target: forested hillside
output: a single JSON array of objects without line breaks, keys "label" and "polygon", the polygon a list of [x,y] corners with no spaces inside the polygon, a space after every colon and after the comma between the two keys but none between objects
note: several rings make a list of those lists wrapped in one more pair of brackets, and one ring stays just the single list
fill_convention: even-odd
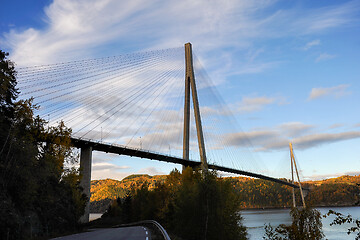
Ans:
[{"label": "forested hillside", "polygon": [[107,208],[111,201],[118,198],[124,198],[128,192],[132,189],[136,189],[140,188],[143,184],[147,184],[149,189],[154,189],[156,182],[162,183],[166,180],[166,175],[151,176],[147,175],[131,175],[120,181],[111,179],[99,180],[95,180],[91,181],[91,199],[90,212],[104,212]]},{"label": "forested hillside", "polygon": [[[291,192],[290,187],[263,180],[244,177],[232,177],[227,179],[236,190],[239,195],[240,200],[239,204],[241,208],[245,209],[250,208],[257,208],[290,207],[292,203]],[[305,187],[312,189],[306,197],[307,202],[314,206],[350,206],[359,204],[360,196],[360,175],[358,176],[344,176],[318,181],[308,181],[303,183]],[[148,184],[149,189],[153,189],[157,182],[163,183],[166,179],[166,175],[155,176],[143,175],[132,175],[120,181],[109,179],[92,181],[91,190],[91,212],[104,212],[112,200],[119,197],[123,199],[132,188],[138,189],[144,184]],[[298,190],[296,190],[296,199],[300,205],[300,195]]]}]

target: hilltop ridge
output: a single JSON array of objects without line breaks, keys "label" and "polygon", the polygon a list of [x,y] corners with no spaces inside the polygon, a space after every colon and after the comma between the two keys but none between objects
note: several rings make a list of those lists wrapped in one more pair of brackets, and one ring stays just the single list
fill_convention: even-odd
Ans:
[{"label": "hilltop ridge", "polygon": [[[220,179],[226,181],[230,181],[240,196],[241,202],[239,203],[242,209],[253,208],[277,208],[290,207],[292,202],[291,195],[291,189],[290,187],[263,180],[246,177],[228,177]],[[314,206],[349,206],[358,205],[360,201],[360,175],[354,176],[345,175],[339,177],[322,180],[312,181],[306,181],[301,183],[312,190],[307,197],[307,201]],[[91,197],[90,204],[91,212],[105,212],[112,200],[125,197],[128,192],[132,189],[137,189],[146,183],[149,189],[155,188],[155,184],[162,183],[166,180],[167,175],[158,175],[152,176],[144,174],[137,174],[128,176],[120,181],[111,179],[97,180],[91,181]],[[301,199],[297,190],[297,200]]]}]

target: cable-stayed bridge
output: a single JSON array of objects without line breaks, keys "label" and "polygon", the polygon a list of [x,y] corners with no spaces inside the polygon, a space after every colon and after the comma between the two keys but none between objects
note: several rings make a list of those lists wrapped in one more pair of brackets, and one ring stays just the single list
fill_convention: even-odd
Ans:
[{"label": "cable-stayed bridge", "polygon": [[[180,164],[184,166],[199,167],[204,171],[211,169],[265,179],[297,188],[295,184],[265,174],[246,148],[249,144],[244,134],[236,133],[233,127],[235,121],[227,107],[221,100],[216,91],[216,84],[211,81],[198,60],[193,56],[191,43],[185,45],[185,59],[183,47],[121,55],[117,56],[21,68],[18,69],[18,80],[22,98],[34,97],[34,103],[40,106],[38,113],[52,125],[64,120],[65,125],[73,129],[72,144],[81,149],[80,164],[83,175],[82,186],[90,197],[90,187],[92,156],[92,151],[100,151]],[[85,221],[89,221],[87,215]]]}]

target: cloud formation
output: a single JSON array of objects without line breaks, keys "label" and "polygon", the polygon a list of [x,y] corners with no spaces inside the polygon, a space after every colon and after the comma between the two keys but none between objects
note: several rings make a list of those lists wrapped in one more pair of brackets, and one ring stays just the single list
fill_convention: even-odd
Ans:
[{"label": "cloud formation", "polygon": [[[291,9],[279,11],[270,11],[262,18],[258,18],[258,13],[274,5],[276,1],[261,0],[256,2],[248,0],[237,1],[233,0],[222,3],[220,9],[218,2],[200,1],[193,2],[189,0],[179,1],[155,1],[136,0],[126,3],[114,0],[101,1],[91,0],[54,0],[44,11],[44,20],[47,24],[45,28],[41,29],[30,28],[25,30],[18,30],[14,29],[7,33],[3,33],[0,43],[11,49],[13,60],[19,65],[33,65],[75,59],[93,57],[103,50],[103,46],[112,44],[115,48],[125,43],[129,48],[144,49],[164,48],[179,46],[190,40],[216,65],[225,59],[215,60],[219,58],[218,48],[245,49],[249,47],[253,39],[280,37],[285,35],[304,34],[319,32],[346,24],[352,21],[352,16],[359,8],[359,4],[352,2],[336,6],[314,9],[305,13],[300,9]],[[253,65],[246,67],[242,72],[252,72],[269,67],[272,63],[262,62],[260,68]],[[236,71],[239,65],[235,63],[228,62],[231,71]],[[318,40],[313,40],[307,47],[316,45]],[[146,41],[132,41],[132,39],[141,39]],[[254,61],[255,57],[250,57],[249,62]],[[256,51],[253,55],[257,56],[260,52]],[[229,52],[223,50],[221,54]]]},{"label": "cloud formation", "polygon": [[295,26],[302,26],[303,28],[302,32],[308,34],[313,33],[317,33],[325,31],[329,29],[337,27],[342,25],[351,24],[354,20],[353,16],[356,14],[360,7],[360,3],[357,1],[350,1],[346,3],[335,7],[331,6],[324,7],[313,9],[309,11],[303,12],[301,18],[299,15],[296,22],[295,21]]},{"label": "cloud formation", "polygon": [[287,122],[289,123],[284,123],[278,126],[278,130],[279,129],[287,136],[291,137],[295,137],[303,135],[308,132],[315,128],[315,126],[313,125],[306,124],[299,122]]},{"label": "cloud formation", "polygon": [[163,175],[167,174],[162,171],[154,167],[148,167],[146,168],[140,169],[138,172],[142,174],[157,175]]},{"label": "cloud formation", "polygon": [[314,40],[310,42],[309,42],[305,45],[303,49],[306,50],[308,50],[314,46],[320,45],[320,43],[321,43],[319,39],[315,40]]},{"label": "cloud formation", "polygon": [[110,162],[103,162],[99,163],[94,163],[92,166],[92,170],[95,171],[99,171],[107,169],[118,170],[127,169],[131,168],[128,166],[121,166],[109,163]]},{"label": "cloud formation", "polygon": [[344,96],[350,93],[351,92],[346,91],[349,87],[351,85],[346,84],[342,84],[337,86],[325,88],[312,88],[312,89],[308,98],[308,100],[312,100],[317,99],[322,97],[331,96],[337,98]]},{"label": "cloud formation", "polygon": [[300,149],[305,149],[315,147],[317,147],[324,144],[336,142],[346,140],[360,138],[360,132],[358,131],[348,131],[350,132],[332,133],[320,133],[303,136],[298,138],[295,138],[291,141]]},{"label": "cloud formation", "polygon": [[[189,36],[196,42],[202,42],[201,47],[208,49],[213,48],[215,44],[221,43],[226,45],[243,44],[235,42],[236,36],[230,37],[235,32],[241,33],[246,37],[252,36],[255,32],[250,30],[257,24],[251,15],[259,9],[266,8],[271,2],[266,1],[256,4],[251,1],[231,1],[222,4],[222,8],[218,8],[218,3],[204,2],[200,1],[195,3],[188,0],[177,2],[158,1],[154,2],[136,0],[125,3],[114,0],[103,1],[87,0],[54,0],[45,10],[45,17],[47,24],[46,29],[37,29],[31,28],[24,31],[13,30],[5,34],[5,38],[1,42],[12,49],[12,58],[20,65],[30,65],[53,62],[60,59],[87,57],[93,50],[101,45],[107,44],[127,42],[128,47],[132,47],[129,40],[140,37],[148,39],[142,43],[137,43],[142,49],[155,48],[163,48],[180,46],[189,40]],[[237,20],[236,30],[228,25],[239,12],[243,16]]]},{"label": "cloud formation", "polygon": [[274,97],[270,97],[263,96],[259,97],[243,97],[241,101],[242,102],[237,103],[236,106],[236,112],[245,113],[260,111],[265,107],[268,105],[274,104],[281,105],[286,104],[286,100],[284,98]]},{"label": "cloud formation", "polygon": [[318,180],[322,180],[332,178],[334,178],[346,175],[353,176],[355,176],[360,175],[360,172],[358,171],[354,171],[350,172],[343,172],[331,174],[314,174],[309,176],[305,176],[305,179],[303,180],[311,180],[313,181]]},{"label": "cloud formation", "polygon": [[336,133],[321,133],[315,132],[315,126],[305,124],[298,122],[292,122],[279,125],[271,129],[254,130],[247,132],[242,132],[226,134],[224,137],[224,143],[229,146],[240,147],[249,147],[250,145],[254,146],[256,151],[269,151],[289,148],[288,147],[290,140],[297,149],[307,149],[321,146],[322,145],[347,140],[360,138],[360,131],[352,131]]},{"label": "cloud formation", "polygon": [[[326,7],[306,9],[295,7],[276,10],[277,1],[271,0],[232,0],[222,2],[220,8],[218,2],[202,0],[198,1],[187,0],[181,1],[154,1],[136,0],[127,2],[112,0],[99,1],[95,0],[54,0],[45,10],[45,28],[14,29],[7,33],[1,33],[0,45],[7,47],[12,54],[11,58],[20,66],[50,63],[122,54],[137,51],[181,46],[191,40],[208,71],[222,67],[212,75],[214,79],[223,79],[228,75],[254,74],[266,71],[283,63],[277,59],[262,58],[267,52],[266,46],[252,46],[256,43],[261,43],[280,38],[287,39],[300,36],[309,39],[308,34],[318,34],[337,27],[342,27],[352,23],[355,13],[359,12],[360,4],[356,1],[336,4]],[[246,138],[250,138],[257,148],[264,151],[286,147],[289,137],[295,140],[304,148],[318,146],[324,143],[340,141],[357,137],[357,132],[334,133],[315,133],[315,126],[299,123],[286,123],[271,129],[256,129],[245,134],[235,133],[227,135],[227,144],[233,146],[246,145]],[[169,132],[165,129],[148,130],[152,125],[156,125],[156,116],[149,124],[145,124],[138,134],[135,134],[133,143],[135,147],[153,145],[160,149],[167,149],[167,143],[174,145],[179,141],[174,137],[179,134],[180,125],[168,124]],[[113,143],[118,135],[133,130],[145,122],[144,117],[135,117],[129,114],[125,121],[112,121],[103,132],[101,124],[87,137],[102,138],[106,136]],[[246,113],[260,111],[268,107],[286,103],[283,99],[270,96],[259,96],[255,97],[244,97],[236,107],[239,113]],[[100,104],[80,103],[86,106],[68,112],[69,116],[73,114],[84,113],[77,122],[89,122],[91,116],[104,115],[99,120],[112,115],[112,111],[106,112],[100,107],[101,99],[95,93],[92,100]],[[346,93],[347,87],[338,87],[330,88],[314,88],[310,94],[309,100],[327,96],[342,96],[341,90]],[[303,46],[305,51],[321,44],[320,40],[316,39]],[[256,49],[244,61],[234,56],[252,49]],[[336,57],[328,53],[322,53],[315,61],[320,62]],[[108,173],[107,165],[97,165],[96,173]],[[122,102],[120,93],[112,97],[113,102]],[[204,115],[213,114],[212,109],[204,107]],[[126,143],[133,134],[127,134],[122,141]],[[93,91],[102,89],[95,85]],[[143,136],[140,142],[139,135]]]},{"label": "cloud formation", "polygon": [[336,57],[336,55],[332,55],[327,53],[322,53],[316,58],[315,62],[318,62],[332,59]]},{"label": "cloud formation", "polygon": [[93,180],[110,178],[120,180],[129,175],[131,173],[123,171],[124,170],[130,170],[130,167],[126,166],[120,166],[109,162],[109,160],[104,160],[100,161],[95,161],[92,165],[91,179]]}]

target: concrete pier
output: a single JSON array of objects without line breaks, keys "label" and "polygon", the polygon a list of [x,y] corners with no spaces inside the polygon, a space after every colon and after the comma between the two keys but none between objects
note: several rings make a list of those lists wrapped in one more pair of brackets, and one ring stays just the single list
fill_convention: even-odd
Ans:
[{"label": "concrete pier", "polygon": [[89,217],[90,197],[91,177],[92,154],[92,148],[91,146],[81,147],[80,160],[80,172],[82,176],[81,182],[80,184],[83,189],[83,191],[86,195],[88,197],[88,201],[86,205],[84,214],[80,219],[80,223],[85,223],[89,222]]}]

